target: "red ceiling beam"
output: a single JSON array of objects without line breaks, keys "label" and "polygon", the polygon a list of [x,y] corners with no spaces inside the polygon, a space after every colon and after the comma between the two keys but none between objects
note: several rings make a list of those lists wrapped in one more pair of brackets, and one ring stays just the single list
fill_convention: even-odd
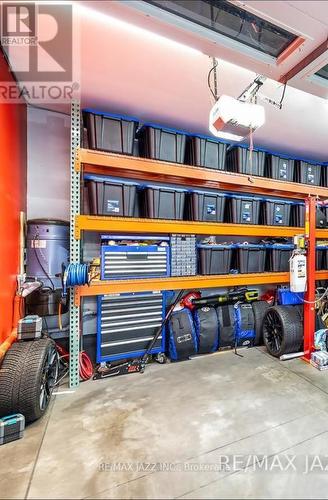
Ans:
[{"label": "red ceiling beam", "polygon": [[313,52],[306,56],[306,57],[290,70],[279,78],[279,82],[284,84],[290,80],[298,74],[305,68],[328,50],[328,39],[317,47]]},{"label": "red ceiling beam", "polygon": [[301,37],[298,37],[278,56],[277,61],[277,65],[279,65],[283,62],[301,46],[305,41],[305,39]]}]

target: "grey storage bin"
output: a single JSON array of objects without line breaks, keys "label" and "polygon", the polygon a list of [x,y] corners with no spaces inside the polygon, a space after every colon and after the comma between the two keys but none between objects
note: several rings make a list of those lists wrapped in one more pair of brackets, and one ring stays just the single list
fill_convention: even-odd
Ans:
[{"label": "grey storage bin", "polygon": [[242,146],[233,147],[229,152],[227,152],[226,162],[227,170],[238,173],[250,175],[260,176],[264,176],[265,160],[265,152],[260,150],[255,150],[255,148],[252,152],[247,148]]},{"label": "grey storage bin", "polygon": [[88,204],[91,215],[132,216],[136,215],[137,207],[137,190],[138,184],[136,183],[125,181],[120,181],[103,176],[84,175],[84,179],[88,194],[89,202]]},{"label": "grey storage bin", "polygon": [[278,243],[278,244],[267,245],[268,257],[268,271],[275,272],[285,272],[289,271],[289,261],[291,257],[294,247],[294,245],[290,244],[282,244]]},{"label": "grey storage bin", "polygon": [[317,245],[316,248],[316,270],[327,270],[328,266],[328,245]]},{"label": "grey storage bin", "polygon": [[168,128],[153,124],[144,124],[137,133],[137,137],[139,141],[139,151],[141,156],[147,158],[171,162],[178,163],[184,163],[185,159],[186,143],[187,132],[179,130]]},{"label": "grey storage bin", "polygon": [[184,216],[185,206],[185,200],[187,191],[182,189],[148,185],[143,188],[143,212],[146,217],[158,219],[165,219],[182,220]]},{"label": "grey storage bin", "polygon": [[83,111],[83,119],[84,125],[87,130],[87,146],[91,149],[124,154],[131,155],[133,154],[134,141],[136,132],[138,125],[138,119],[128,116],[105,113],[91,109],[87,109]]},{"label": "grey storage bin", "polygon": [[294,179],[294,172],[295,160],[278,155],[273,154],[269,153],[266,156],[266,160],[265,173],[267,177],[272,179],[284,181],[288,181],[292,182]]},{"label": "grey storage bin", "polygon": [[239,272],[243,274],[252,273],[262,273],[265,271],[266,249],[266,245],[260,244],[249,244],[244,243],[240,244],[236,244],[235,246],[237,250],[237,265]]},{"label": "grey storage bin", "polygon": [[188,194],[186,215],[188,220],[214,222],[223,222],[224,220],[225,211],[227,196],[223,193],[197,191],[193,191]]},{"label": "grey storage bin", "polygon": [[231,269],[232,257],[232,253],[235,245],[202,245],[198,245],[199,259],[199,273],[202,275],[215,275],[228,274]]},{"label": "grey storage bin", "polygon": [[227,211],[227,218],[229,222],[240,224],[259,224],[260,212],[260,205],[262,200],[263,199],[255,196],[239,195],[228,195],[227,202],[228,206]]},{"label": "grey storage bin", "polygon": [[[291,225],[297,227],[304,227],[305,223],[305,206],[303,202],[297,202],[292,205],[291,210]],[[328,207],[323,206],[321,207],[317,207],[316,214],[316,228],[327,228],[328,224]]]},{"label": "grey storage bin", "polygon": [[263,202],[262,211],[262,220],[263,224],[268,225],[274,225],[289,226],[291,221],[291,207],[293,206],[293,202],[285,200],[273,199],[267,199]]},{"label": "grey storage bin", "polygon": [[191,136],[187,138],[187,143],[186,162],[194,166],[211,168],[218,170],[224,170],[225,167],[227,144],[214,138],[199,135],[197,136]]},{"label": "grey storage bin", "polygon": [[301,183],[311,185],[315,185],[320,186],[321,182],[321,175],[322,165],[301,160],[296,162],[295,169],[295,181]]}]

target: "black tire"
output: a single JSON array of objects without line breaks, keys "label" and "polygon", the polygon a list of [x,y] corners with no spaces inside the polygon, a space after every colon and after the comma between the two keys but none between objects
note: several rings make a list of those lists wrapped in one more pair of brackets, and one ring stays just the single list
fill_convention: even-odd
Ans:
[{"label": "black tire", "polygon": [[14,413],[20,413],[24,415],[27,423],[38,419],[44,415],[49,405],[53,389],[58,376],[58,356],[54,341],[50,339],[46,338],[44,339],[14,343],[6,354],[0,369],[0,417]]},{"label": "black tire", "polygon": [[270,307],[270,305],[265,301],[256,301],[252,303],[253,312],[254,314],[255,330],[255,334],[254,345],[256,346],[263,345],[263,333],[262,329],[263,325],[263,320],[266,312]]},{"label": "black tire", "polygon": [[275,357],[279,357],[284,354],[298,352],[303,349],[303,306],[275,306],[269,308],[265,314],[263,321],[263,335],[264,343],[269,353]]}]

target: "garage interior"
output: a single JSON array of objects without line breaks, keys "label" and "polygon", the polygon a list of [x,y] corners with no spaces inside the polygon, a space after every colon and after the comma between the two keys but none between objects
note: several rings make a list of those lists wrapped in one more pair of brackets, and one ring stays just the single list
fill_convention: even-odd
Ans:
[{"label": "garage interior", "polygon": [[[326,498],[328,423],[328,149],[325,130],[328,125],[328,1],[117,0],[70,2],[15,2],[14,12],[2,1],[0,84],[0,192],[0,291],[0,497],[5,499],[184,498]],[[18,44],[37,34],[37,65],[28,59],[35,49]],[[10,32],[12,15],[23,17]],[[55,76],[64,66],[66,79]]]}]

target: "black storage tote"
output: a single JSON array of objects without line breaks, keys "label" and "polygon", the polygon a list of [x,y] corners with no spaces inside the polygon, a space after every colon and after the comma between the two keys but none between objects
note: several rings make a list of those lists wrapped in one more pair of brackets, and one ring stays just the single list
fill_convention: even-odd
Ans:
[{"label": "black storage tote", "polygon": [[232,253],[235,245],[227,245],[223,244],[211,245],[204,245],[200,244],[197,248],[198,248],[199,263],[199,273],[202,275],[215,275],[228,274],[231,269],[232,257]]},{"label": "black storage tote", "polygon": [[199,135],[197,136],[188,136],[187,141],[186,162],[191,165],[210,168],[218,170],[225,170],[227,143],[218,140],[212,137]]},{"label": "black storage tote", "polygon": [[237,265],[239,272],[243,274],[252,273],[262,273],[265,271],[266,249],[266,245],[261,244],[241,243],[235,245],[237,252]]},{"label": "black storage tote", "polygon": [[142,209],[141,211],[144,215],[146,217],[158,219],[166,219],[181,220],[184,218],[185,202],[187,191],[183,189],[166,187],[167,186],[158,186],[148,185],[143,187],[143,192],[141,197],[142,203]]},{"label": "black storage tote", "polygon": [[[291,208],[291,225],[298,227],[304,227],[305,223],[305,207],[304,203],[300,202],[295,202]],[[317,207],[316,212],[316,228],[328,228],[328,217],[327,219],[328,211],[328,207],[324,206],[320,206],[322,207]]]},{"label": "black storage tote", "polygon": [[328,245],[317,245],[316,248],[316,270],[327,270],[328,266]]},{"label": "black storage tote", "polygon": [[225,211],[227,196],[223,193],[197,191],[193,191],[188,194],[186,215],[188,220],[214,222],[223,222],[224,220]]},{"label": "black storage tote", "polygon": [[262,214],[263,224],[268,225],[274,225],[289,226],[291,219],[291,208],[294,202],[289,201],[285,200],[271,199],[266,199],[263,203],[263,210]]},{"label": "black storage tote", "polygon": [[136,118],[127,116],[100,112],[92,109],[85,109],[83,112],[83,123],[87,130],[88,145],[89,149],[100,150],[104,151],[129,155],[133,155],[133,149],[135,136],[139,121]]},{"label": "black storage tote", "polygon": [[147,158],[171,162],[178,163],[184,163],[185,159],[186,145],[186,140],[188,133],[183,131],[164,127],[154,124],[144,124],[137,133],[137,137],[139,142],[139,147],[140,155]]},{"label": "black storage tote", "polygon": [[295,181],[301,183],[311,185],[315,185],[320,186],[321,182],[321,175],[322,165],[309,162],[302,160],[297,160],[295,166]]},{"label": "black storage tote", "polygon": [[200,354],[204,354],[216,351],[218,348],[218,343],[219,339],[218,334],[218,321],[217,314],[215,308],[206,306],[201,308],[194,311],[194,320],[197,338],[198,352]]},{"label": "black storage tote", "polygon": [[266,160],[265,173],[267,177],[272,179],[284,181],[288,181],[292,182],[294,179],[294,172],[295,160],[293,159],[278,155],[268,153],[266,156]]},{"label": "black storage tote", "polygon": [[226,164],[227,170],[238,173],[250,175],[260,176],[264,176],[265,158],[265,152],[260,150],[255,149],[251,151],[247,147],[243,146],[232,147],[234,148],[227,152]]},{"label": "black storage tote", "polygon": [[294,245],[290,244],[284,244],[276,243],[278,244],[267,245],[268,255],[268,271],[275,272],[289,272],[289,261],[291,257],[294,247]]},{"label": "black storage tote", "polygon": [[87,190],[89,202],[90,215],[130,216],[134,216],[137,209],[137,190],[138,184],[136,183],[125,181],[121,181],[103,176],[85,175],[84,178]]},{"label": "black storage tote", "polygon": [[227,218],[229,222],[240,224],[258,224],[260,216],[260,208],[262,199],[260,197],[243,195],[227,195]]}]

